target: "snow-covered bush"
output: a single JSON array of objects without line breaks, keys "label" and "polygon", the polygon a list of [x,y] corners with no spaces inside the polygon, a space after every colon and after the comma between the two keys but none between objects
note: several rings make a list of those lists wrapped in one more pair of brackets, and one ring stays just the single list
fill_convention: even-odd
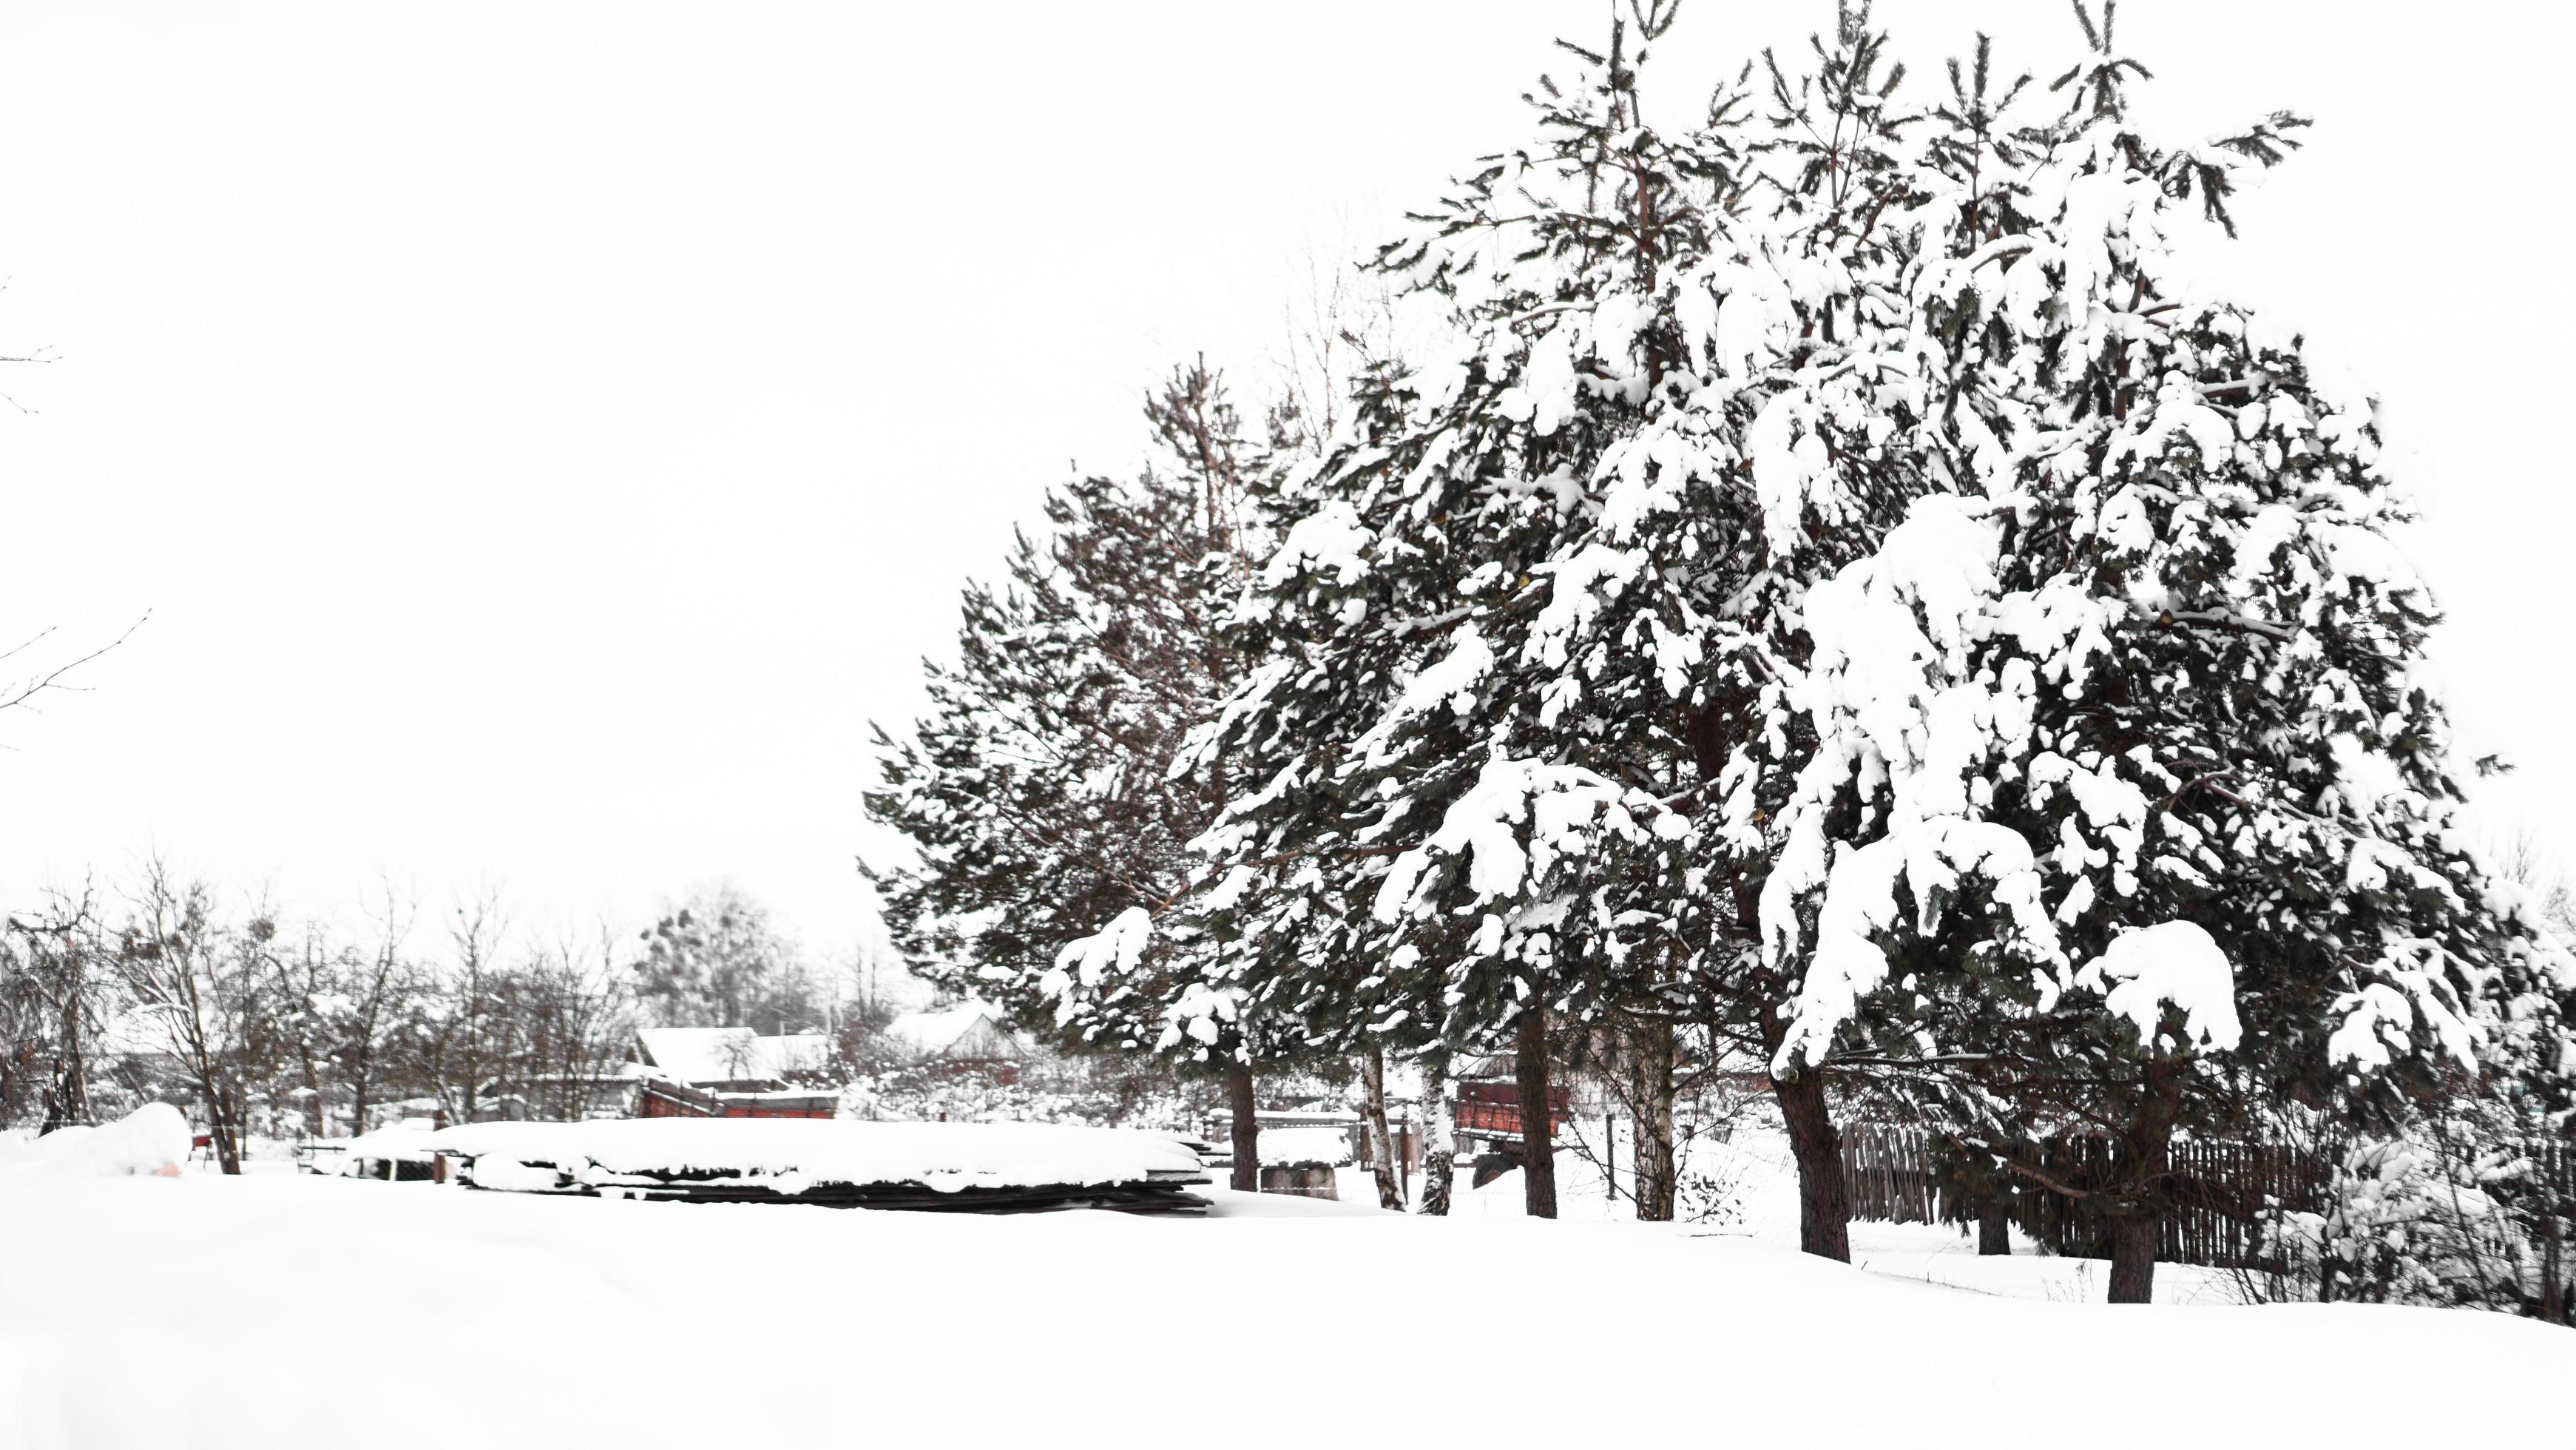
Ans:
[{"label": "snow-covered bush", "polygon": [[2499,1138],[2497,1115],[2478,1104],[2413,1124],[2405,1135],[2363,1139],[2344,1151],[2330,1179],[2324,1211],[2275,1213],[2268,1244],[2279,1273],[2264,1288],[2269,1296],[2488,1309],[2568,1322],[2569,1161],[2565,1145]]}]

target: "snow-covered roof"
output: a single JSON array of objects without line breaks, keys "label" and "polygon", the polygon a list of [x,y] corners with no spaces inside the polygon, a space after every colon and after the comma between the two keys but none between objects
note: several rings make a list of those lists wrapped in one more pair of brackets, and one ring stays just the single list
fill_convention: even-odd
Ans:
[{"label": "snow-covered roof", "polygon": [[650,1066],[679,1081],[692,1084],[784,1079],[791,1072],[820,1070],[829,1064],[833,1040],[826,1034],[793,1034],[763,1037],[746,1027],[721,1028],[641,1028],[637,1036]]},{"label": "snow-covered roof", "polygon": [[993,1057],[1018,1055],[1021,1049],[1000,1010],[981,1001],[968,1001],[943,1008],[908,1012],[891,1019],[885,1030],[888,1036],[923,1056]]},{"label": "snow-covered roof", "polygon": [[[432,1147],[474,1159],[473,1181],[481,1186],[548,1189],[558,1182],[557,1169],[587,1188],[650,1184],[677,1173],[757,1180],[786,1194],[819,1184],[919,1184],[944,1194],[962,1189],[1147,1182],[1156,1178],[1199,1179],[1197,1155],[1170,1136],[1149,1131],[1035,1123],[929,1123],[804,1119],[649,1118],[569,1124],[491,1123],[443,1130]],[[549,1165],[538,1175],[514,1171],[514,1165]]]}]

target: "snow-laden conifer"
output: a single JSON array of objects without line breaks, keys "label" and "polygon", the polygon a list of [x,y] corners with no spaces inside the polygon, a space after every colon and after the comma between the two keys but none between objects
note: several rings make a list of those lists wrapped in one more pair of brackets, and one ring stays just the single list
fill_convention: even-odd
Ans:
[{"label": "snow-laden conifer", "polygon": [[1954,488],[1918,498],[1877,548],[1810,592],[1805,619],[1813,655],[1787,692],[1815,733],[1761,905],[1768,950],[1804,975],[1774,1070],[1792,1072],[1857,1038],[1888,1060],[1947,1068],[1962,1087],[1946,1104],[1999,1147],[2014,1111],[2115,1138],[2117,1182],[2078,1188],[2115,1217],[2114,1300],[2147,1297],[2175,1132],[2217,1126],[2254,1086],[2363,1106],[2397,1087],[2475,1080],[2498,1025],[2540,1010],[2566,967],[2523,894],[2484,867],[2459,826],[2440,700],[2420,667],[2434,603],[2389,536],[2409,513],[2384,469],[2370,400],[2322,380],[2303,343],[2199,280],[2176,254],[2185,232],[2230,224],[2225,202],[2244,171],[2280,159],[2302,122],[2284,114],[2200,147],[2159,147],[2131,124],[2106,6],[2091,59],[2061,80],[2067,111],[2008,140],[1985,137],[1956,109],[1929,165],[1909,278]]},{"label": "snow-laden conifer", "polygon": [[1250,565],[1239,511],[1246,483],[1268,465],[1268,453],[1248,438],[1218,378],[1203,366],[1180,369],[1145,409],[1162,447],[1158,465],[1129,480],[1090,476],[1049,491],[1044,539],[1018,538],[1004,589],[968,588],[956,666],[927,666],[932,709],[906,742],[877,734],[884,784],[867,798],[870,814],[908,836],[918,862],[880,876],[889,922],[918,970],[945,989],[995,1000],[1021,1024],[1074,1051],[1156,1054],[1226,1075],[1237,1116],[1236,1186],[1252,1187],[1251,1067],[1264,1056],[1261,1036],[1228,999],[1209,995],[1202,940],[1147,925],[1189,890],[1195,868],[1187,844],[1213,820],[1230,784],[1222,771],[1193,777],[1170,769],[1188,733],[1209,718],[1241,679],[1235,654],[1219,626]]},{"label": "snow-laden conifer", "polygon": [[[1688,826],[1628,729],[1581,707],[1581,678],[1604,662],[1567,655],[1562,638],[1603,596],[1592,557],[1568,546],[1591,530],[1646,420],[1676,405],[1691,385],[1679,280],[1704,261],[1743,188],[1743,105],[1732,92],[1668,132],[1639,111],[1639,65],[1673,18],[1668,4],[1632,10],[1600,51],[1567,45],[1583,69],[1533,92],[1537,142],[1487,159],[1377,263],[1448,315],[1455,347],[1368,379],[1337,446],[1266,501],[1285,529],[1242,622],[1263,663],[1208,737],[1202,758],[1247,780],[1209,846],[1219,866],[1210,919],[1228,940],[1218,964],[1230,988],[1304,1022],[1316,1040],[1474,1049],[1515,1042],[1527,1093],[1543,1092],[1548,1018],[1596,1016],[1636,982],[1631,895],[1673,871]],[[1529,1113],[1531,1201],[1547,1195],[1543,1124]],[[1626,470],[1652,486],[1642,454]]]}]

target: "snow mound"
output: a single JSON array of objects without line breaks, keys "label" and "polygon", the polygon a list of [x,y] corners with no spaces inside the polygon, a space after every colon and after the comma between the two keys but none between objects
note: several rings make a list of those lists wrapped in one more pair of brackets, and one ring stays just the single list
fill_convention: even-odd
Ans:
[{"label": "snow mound", "polygon": [[188,1123],[177,1108],[167,1103],[150,1103],[116,1122],[97,1127],[71,1126],[28,1142],[0,1144],[0,1177],[115,1177],[141,1175],[177,1177],[194,1141]]},{"label": "snow mound", "polygon": [[352,1173],[362,1161],[387,1160],[409,1162],[427,1162],[438,1147],[436,1131],[429,1127],[404,1124],[381,1128],[343,1141],[339,1146],[342,1156],[341,1172]]},{"label": "snow mound", "polygon": [[1264,1127],[1259,1131],[1258,1148],[1261,1163],[1265,1166],[1313,1166],[1336,1167],[1355,1162],[1350,1134],[1340,1127],[1293,1126],[1289,1127]]},{"label": "snow mound", "polygon": [[1202,1177],[1197,1154],[1173,1137],[1142,1131],[1053,1124],[868,1122],[847,1120],[662,1118],[572,1123],[488,1123],[446,1129],[432,1136],[432,1149],[471,1159],[471,1181],[482,1187],[561,1191],[661,1184],[676,1178],[744,1180],[790,1195],[823,1186],[917,1185],[937,1192],[1189,1181]]}]

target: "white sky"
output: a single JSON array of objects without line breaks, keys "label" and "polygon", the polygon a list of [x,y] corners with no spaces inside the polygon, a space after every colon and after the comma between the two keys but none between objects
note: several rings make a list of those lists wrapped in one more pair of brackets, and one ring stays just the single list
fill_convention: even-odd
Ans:
[{"label": "white sky", "polygon": [[[1557,31],[1597,35],[1601,4],[980,5],[957,26],[948,7],[16,5],[0,13],[0,352],[50,345],[53,364],[0,370],[0,463],[8,483],[0,628],[95,642],[151,608],[151,624],[40,714],[0,717],[0,901],[161,849],[227,882],[338,910],[387,872],[437,907],[456,887],[499,883],[531,922],[640,921],[662,896],[730,875],[820,948],[846,946],[865,914],[850,857],[893,849],[860,820],[868,721],[906,722],[919,706],[918,657],[950,652],[960,582],[996,572],[1010,529],[1066,471],[1133,467],[1141,393],[1177,359],[1204,349],[1250,403],[1271,382],[1298,270],[1377,236],[1392,213],[1523,131],[1518,100]],[[2283,104],[2318,115],[2313,146],[2244,207],[2243,294],[2290,314],[2381,395],[2430,520],[2409,545],[2453,612],[2441,653],[2466,747],[2520,760],[2490,828],[2554,830],[2576,790],[2562,729],[2569,483],[2554,427],[2567,408],[2571,311],[2554,65],[2570,25],[2556,6],[2132,2],[2127,47],[2159,71],[2150,107],[2193,135]],[[2042,71],[2074,54],[2072,18],[2042,0],[1889,0],[1879,8],[1925,82],[1978,25]],[[1745,51],[1831,22],[1828,0],[1759,7],[1696,1],[1665,48],[1671,77],[1704,78]]]}]

